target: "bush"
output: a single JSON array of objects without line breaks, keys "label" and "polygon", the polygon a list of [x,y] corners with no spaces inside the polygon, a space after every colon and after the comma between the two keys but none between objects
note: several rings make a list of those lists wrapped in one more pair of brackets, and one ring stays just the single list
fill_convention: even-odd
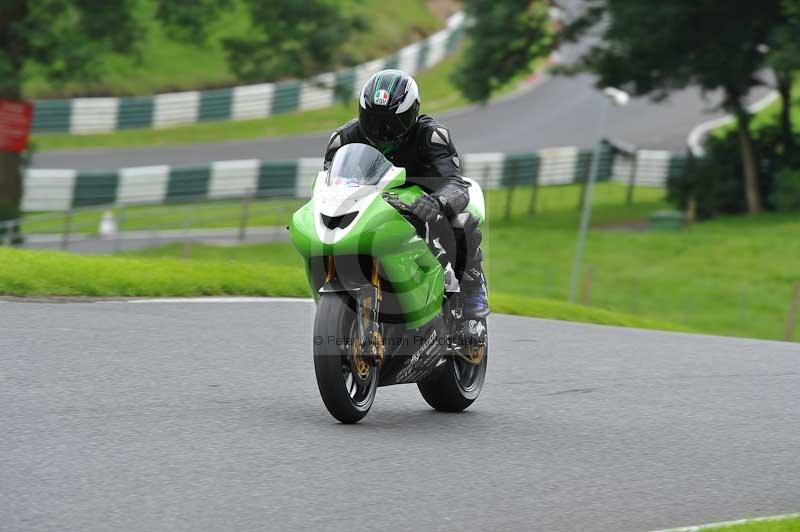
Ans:
[{"label": "bush", "polygon": [[[698,219],[707,219],[726,214],[739,214],[747,212],[746,194],[739,142],[737,132],[733,130],[723,137],[711,137],[706,144],[706,156],[702,159],[690,159],[682,172],[667,181],[667,199],[680,209],[686,209],[691,198],[695,198]],[[777,198],[773,193],[777,174],[789,168],[800,168],[800,161],[797,153],[786,153],[782,146],[779,127],[774,126],[766,126],[754,132],[755,151],[759,165],[760,190],[766,211],[776,209],[774,202]]]},{"label": "bush", "polygon": [[740,163],[739,141],[734,133],[721,139],[711,138],[706,147],[706,156],[701,159],[690,158],[682,172],[669,179],[667,183],[667,199],[682,211],[687,208],[692,197],[696,203],[696,214],[699,219],[707,219],[722,214],[733,214],[745,212],[747,207],[745,197],[744,180]]},{"label": "bush", "polygon": [[786,212],[791,211],[800,211],[800,168],[786,168],[777,173],[776,180],[775,189],[771,197],[771,202],[777,210]]}]

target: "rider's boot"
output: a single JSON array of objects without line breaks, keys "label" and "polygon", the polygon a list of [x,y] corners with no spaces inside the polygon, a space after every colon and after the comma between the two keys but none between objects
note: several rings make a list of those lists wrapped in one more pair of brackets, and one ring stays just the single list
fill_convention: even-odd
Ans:
[{"label": "rider's boot", "polygon": [[465,269],[461,281],[461,294],[463,305],[463,323],[462,334],[466,340],[480,345],[484,343],[486,338],[486,318],[489,312],[485,277],[479,259],[473,265]]}]

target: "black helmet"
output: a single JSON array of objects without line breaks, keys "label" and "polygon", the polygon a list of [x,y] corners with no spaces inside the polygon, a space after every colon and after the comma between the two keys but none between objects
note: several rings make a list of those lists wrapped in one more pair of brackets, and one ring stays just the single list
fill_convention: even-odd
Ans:
[{"label": "black helmet", "polygon": [[408,74],[400,70],[386,69],[371,76],[362,89],[359,100],[359,126],[365,137],[378,149],[384,150],[400,143],[406,136],[417,121],[420,104],[419,92],[415,80]]}]

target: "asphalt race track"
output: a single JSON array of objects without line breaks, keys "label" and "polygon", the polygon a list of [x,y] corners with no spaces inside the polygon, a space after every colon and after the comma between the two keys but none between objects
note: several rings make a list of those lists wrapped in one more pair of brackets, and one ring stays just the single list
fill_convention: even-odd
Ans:
[{"label": "asphalt race track", "polygon": [[492,359],[483,395],[470,411],[454,415],[430,411],[412,384],[380,389],[372,412],[359,426],[339,426],[326,412],[317,393],[310,353],[313,306],[307,302],[50,303],[0,302],[0,529],[6,531],[301,530],[464,530],[637,531],[794,511],[800,507],[800,346],[795,344],[644,331],[502,316],[491,317]]}]

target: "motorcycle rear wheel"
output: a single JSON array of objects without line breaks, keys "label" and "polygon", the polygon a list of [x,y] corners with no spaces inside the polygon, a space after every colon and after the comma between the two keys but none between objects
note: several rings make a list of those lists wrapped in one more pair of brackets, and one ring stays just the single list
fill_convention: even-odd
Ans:
[{"label": "motorcycle rear wheel", "polygon": [[448,356],[447,360],[439,370],[426,379],[417,383],[420,393],[428,404],[436,410],[447,412],[460,412],[469,407],[478,397],[482,389],[487,369],[488,343],[481,347],[482,353],[475,352],[476,347],[463,348],[458,354]]},{"label": "motorcycle rear wheel", "polygon": [[358,340],[356,314],[351,306],[353,303],[346,294],[330,293],[321,295],[317,308],[314,329],[314,364],[317,383],[322,400],[332,416],[341,422],[347,424],[357,423],[368,413],[373,403],[378,384],[378,368],[367,364],[360,356],[360,344]]}]

